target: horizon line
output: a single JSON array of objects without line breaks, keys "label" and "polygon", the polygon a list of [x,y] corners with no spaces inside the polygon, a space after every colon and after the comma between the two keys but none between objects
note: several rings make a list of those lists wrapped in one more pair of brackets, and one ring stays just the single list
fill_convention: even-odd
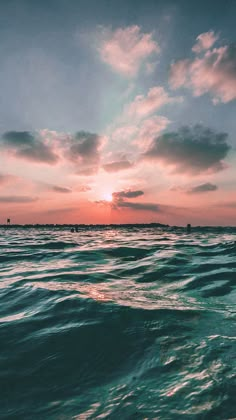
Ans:
[{"label": "horizon line", "polygon": [[[57,224],[51,223],[28,223],[24,224],[20,223],[9,224],[5,223],[6,224],[0,224],[0,228],[12,228],[17,227],[28,228],[32,227],[36,228],[45,227],[82,227],[80,228],[87,227],[122,227],[122,226],[126,227],[130,226],[143,227],[147,227],[152,226],[170,228],[186,228],[187,224],[185,225],[173,225],[165,224],[157,222],[152,222],[148,223],[108,223],[110,224],[104,223],[95,223],[97,224],[89,223],[80,224],[76,223],[55,223]],[[192,228],[236,228],[236,225],[191,225]]]}]

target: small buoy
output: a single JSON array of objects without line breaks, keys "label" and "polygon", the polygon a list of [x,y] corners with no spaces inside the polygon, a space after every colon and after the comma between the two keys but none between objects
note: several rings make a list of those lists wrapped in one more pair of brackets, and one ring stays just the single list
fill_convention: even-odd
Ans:
[{"label": "small buoy", "polygon": [[187,233],[191,233],[191,224],[187,224],[187,229],[186,227]]}]

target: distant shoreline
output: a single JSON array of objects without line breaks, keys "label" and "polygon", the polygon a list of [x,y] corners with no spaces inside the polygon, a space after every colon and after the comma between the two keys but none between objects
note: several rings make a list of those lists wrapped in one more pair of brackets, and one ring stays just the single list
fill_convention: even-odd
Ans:
[{"label": "distant shoreline", "polygon": [[[0,224],[0,229],[12,229],[16,228],[27,229],[37,229],[46,228],[50,229],[57,228],[68,228],[89,229],[108,229],[131,228],[140,228],[138,229],[146,228],[150,228],[181,229],[185,229],[187,225],[183,226],[172,225],[157,223],[138,223],[128,224],[130,223],[124,224],[79,224],[73,223],[75,224]],[[194,229],[223,229],[232,228],[236,229],[236,226],[223,226],[211,225],[213,226],[206,225],[200,226],[202,225],[191,226]]]},{"label": "distant shoreline", "polygon": [[62,227],[66,227],[70,228],[74,227],[83,228],[99,228],[110,227],[114,228],[119,227],[157,227],[166,228],[170,227],[170,226],[166,224],[154,223],[150,223],[144,224],[146,223],[128,224],[130,223],[124,224],[78,224],[75,223],[71,224],[0,224],[0,228],[47,228]]}]

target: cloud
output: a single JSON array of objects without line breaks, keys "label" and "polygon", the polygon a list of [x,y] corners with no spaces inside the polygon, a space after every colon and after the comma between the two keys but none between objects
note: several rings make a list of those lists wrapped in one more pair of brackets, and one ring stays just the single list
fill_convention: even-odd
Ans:
[{"label": "cloud", "polygon": [[128,125],[127,125],[116,128],[112,133],[112,139],[116,141],[126,141],[131,138],[137,133],[138,127],[133,125],[132,126]]},{"label": "cloud", "polygon": [[96,134],[88,132],[83,131],[79,131],[70,139],[68,145],[67,156],[71,161],[76,162],[80,162],[86,164],[97,164],[100,159],[100,151],[105,142],[105,138]]},{"label": "cloud", "polygon": [[177,61],[171,65],[169,78],[169,82],[172,89],[177,89],[183,86],[184,86],[187,81],[187,75],[191,62],[189,59],[185,59]]},{"label": "cloud", "polygon": [[196,194],[208,192],[215,191],[218,189],[217,185],[216,185],[209,183],[205,183],[200,185],[190,188],[192,189],[187,190],[187,193],[190,194]]},{"label": "cloud", "polygon": [[[137,146],[141,148],[142,150],[148,146],[151,140],[167,127],[171,122],[168,118],[161,115],[153,115],[161,106],[169,104],[182,102],[182,97],[171,97],[162,86],[155,86],[150,88],[146,94],[136,96],[134,100],[124,106],[122,113],[118,119],[109,128],[109,133],[113,143],[113,150],[121,150],[121,143],[126,154],[131,155],[131,160],[134,161],[138,152]],[[122,159],[112,159],[115,160],[124,160]]]},{"label": "cloud", "polygon": [[51,191],[52,191],[60,193],[70,193],[73,191],[70,188],[58,186],[57,185],[53,185],[52,187],[51,185],[51,189],[50,187]]},{"label": "cloud", "polygon": [[116,199],[131,198],[135,198],[144,195],[144,192],[140,190],[123,190],[125,191],[115,192],[111,195]]},{"label": "cloud", "polygon": [[208,93],[212,96],[214,105],[219,102],[226,103],[236,99],[236,44],[227,45],[206,51],[202,58],[197,57],[193,59],[186,59],[178,61],[171,65],[169,81],[172,88],[175,89],[182,87],[190,88],[193,92],[194,96],[201,96],[204,94]]},{"label": "cloud", "polygon": [[140,27],[135,25],[124,28],[119,28],[113,32],[103,28],[101,44],[99,48],[100,55],[103,61],[112,67],[113,70],[122,75],[128,77],[135,77],[141,67],[151,55],[160,53],[160,46],[153,39],[153,33],[142,33]]},{"label": "cloud", "polygon": [[193,46],[192,50],[193,52],[198,53],[202,52],[202,51],[210,49],[215,43],[218,40],[219,36],[212,31],[208,31],[199,35],[196,39],[197,43]]},{"label": "cloud", "polygon": [[144,120],[142,123],[135,139],[134,143],[138,145],[143,150],[150,145],[150,142],[162,132],[169,125],[171,121],[167,118],[163,116],[152,116],[154,117]]},{"label": "cloud", "polygon": [[170,191],[183,193],[192,194],[199,194],[218,190],[218,186],[214,184],[210,183],[204,183],[194,187],[188,188],[184,186],[172,186],[170,189]]},{"label": "cloud", "polygon": [[22,158],[26,160],[40,163],[55,164],[59,159],[58,155],[54,151],[50,145],[44,142],[42,138],[27,131],[9,131],[4,133],[0,141],[0,146],[5,150],[11,153],[14,157]]},{"label": "cloud", "polygon": [[175,192],[184,192],[185,190],[185,188],[181,186],[175,185],[173,186],[171,186],[169,190]]},{"label": "cloud", "polygon": [[39,186],[40,188],[40,189],[53,192],[60,193],[70,193],[73,191],[70,188],[57,185],[54,185],[40,181],[35,181],[35,184]]},{"label": "cloud", "polygon": [[[54,131],[42,130],[37,133],[33,134],[27,131],[21,132],[10,131],[5,133],[0,140],[0,147],[15,157],[25,159],[29,161],[41,163],[54,164],[61,160],[66,164],[71,163],[76,164],[75,172],[80,175],[91,175],[97,173],[101,156],[101,150],[106,141],[106,137],[97,134],[84,131],[80,131],[72,135],[69,133],[58,133]],[[55,186],[54,192],[68,192],[71,190],[63,190]]]},{"label": "cloud", "polygon": [[91,176],[96,175],[99,169],[99,166],[97,165],[93,166],[82,166],[82,167],[77,169],[76,172],[77,175],[82,176]]},{"label": "cloud", "polygon": [[170,166],[178,173],[186,173],[190,175],[197,175],[203,173],[208,173],[217,172],[223,170],[226,166],[223,160],[226,156],[230,149],[227,139],[228,135],[225,133],[217,132],[199,125],[192,127],[182,127],[179,131],[173,132],[167,132],[153,140],[152,144],[147,152],[143,154],[144,159],[155,160]]},{"label": "cloud", "polygon": [[1,174],[0,172],[0,185],[4,185],[9,183],[17,179],[18,179],[18,177],[8,174]]},{"label": "cloud", "polygon": [[163,116],[153,116],[152,118],[144,120],[140,128],[139,135],[141,137],[147,137],[152,138],[158,134],[165,129],[170,124],[170,120],[167,118]]},{"label": "cloud", "polygon": [[149,89],[147,96],[141,95],[136,96],[133,102],[129,104],[126,110],[130,117],[135,117],[141,119],[156,112],[158,109],[164,105],[173,103],[182,102],[183,99],[180,97],[172,97],[166,92],[164,88],[160,86],[156,86]]},{"label": "cloud", "polygon": [[86,192],[91,191],[91,187],[87,185],[82,185],[77,187],[74,189],[78,192]]},{"label": "cloud", "polygon": [[229,208],[233,208],[232,209],[236,208],[236,201],[233,201],[229,202],[219,202],[214,204],[214,206],[218,207],[227,208],[225,207]]},{"label": "cloud", "polygon": [[[59,208],[50,209],[43,212],[43,214],[48,214],[57,215],[70,213],[74,211],[78,211],[78,206],[76,207]],[[40,214],[42,214],[41,212]]]},{"label": "cloud", "polygon": [[129,169],[133,167],[133,164],[129,161],[125,159],[124,160],[114,161],[103,165],[103,169],[107,172],[116,172]]},{"label": "cloud", "polygon": [[142,203],[136,202],[122,201],[118,201],[115,205],[116,208],[129,208],[133,210],[140,211],[144,211],[159,212],[161,211],[159,206],[157,204],[153,203]]},{"label": "cloud", "polygon": [[109,201],[105,200],[98,200],[94,201],[94,203],[101,207],[109,207],[110,209],[111,205],[113,208],[113,203],[112,205]]},{"label": "cloud", "polygon": [[[148,118],[139,120],[137,118],[135,121],[135,125],[124,125],[116,128],[110,133],[113,144],[115,144],[120,151],[121,144],[122,142],[127,154],[129,151],[129,153],[134,165],[135,154],[137,151],[137,146],[143,151],[149,146],[151,141],[161,133],[171,122],[168,118],[160,115],[154,115]],[[123,158],[119,159],[113,159],[116,160],[123,160]],[[127,118],[127,112],[126,115]]]},{"label": "cloud", "polygon": [[0,202],[3,203],[28,203],[37,201],[38,199],[37,197],[23,196],[17,196],[14,195],[10,196],[0,196]]},{"label": "cloud", "polygon": [[77,165],[76,168],[76,174],[83,176],[90,176],[94,175],[98,172],[101,155],[101,151],[106,141],[106,137],[97,134],[84,131],[78,131],[74,136],[70,136],[66,142],[67,144],[65,152],[65,156],[68,160]]},{"label": "cloud", "polygon": [[128,208],[138,211],[144,211],[159,212],[160,208],[157,204],[153,203],[148,203],[132,202],[125,200],[128,199],[134,199],[136,198],[144,195],[144,192],[141,190],[125,190],[121,191],[112,193],[113,199],[112,203],[110,203],[113,209]]}]

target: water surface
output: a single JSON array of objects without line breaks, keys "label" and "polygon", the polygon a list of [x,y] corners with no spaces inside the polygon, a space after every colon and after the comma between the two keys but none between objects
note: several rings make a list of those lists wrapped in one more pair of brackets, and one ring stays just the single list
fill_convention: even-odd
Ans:
[{"label": "water surface", "polygon": [[188,236],[183,230],[148,228],[122,228],[89,230],[82,229],[77,233],[71,233],[66,229],[1,229],[0,234],[0,413],[0,419],[185,419],[232,419],[236,417],[235,401],[236,389],[236,328],[235,324],[236,246],[236,229],[196,229]]}]

